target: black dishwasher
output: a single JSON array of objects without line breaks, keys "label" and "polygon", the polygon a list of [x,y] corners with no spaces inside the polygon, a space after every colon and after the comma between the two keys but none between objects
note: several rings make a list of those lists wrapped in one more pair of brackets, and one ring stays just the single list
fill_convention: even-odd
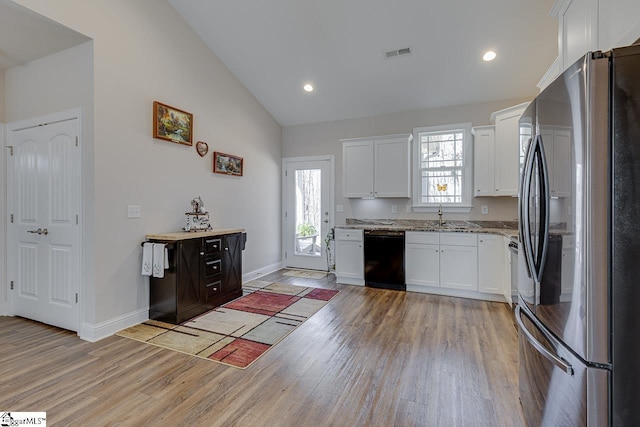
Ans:
[{"label": "black dishwasher", "polygon": [[364,235],[365,285],[370,287],[399,290],[406,290],[404,267],[404,258],[405,236],[404,231],[378,230],[365,230]]}]

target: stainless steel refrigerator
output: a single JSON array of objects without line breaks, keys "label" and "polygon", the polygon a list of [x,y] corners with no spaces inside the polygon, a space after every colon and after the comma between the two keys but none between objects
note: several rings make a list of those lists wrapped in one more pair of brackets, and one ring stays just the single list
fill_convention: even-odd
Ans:
[{"label": "stainless steel refrigerator", "polygon": [[520,379],[520,399],[528,426],[640,426],[640,45],[606,51],[589,53],[570,67],[532,101],[520,119],[520,133],[524,140],[519,200],[520,254],[526,260],[519,265],[527,271],[518,282],[519,302],[515,315],[519,329]]}]

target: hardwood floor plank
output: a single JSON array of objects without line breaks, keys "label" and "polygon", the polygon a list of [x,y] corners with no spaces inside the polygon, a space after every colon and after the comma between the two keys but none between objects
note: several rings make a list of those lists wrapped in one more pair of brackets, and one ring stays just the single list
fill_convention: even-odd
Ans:
[{"label": "hardwood floor plank", "polygon": [[93,343],[84,342],[73,333],[20,318],[0,317],[0,408],[15,411],[46,411],[51,426],[100,425],[289,426],[451,426],[486,425],[523,426],[517,387],[517,338],[510,309],[504,304],[335,284],[334,276],[317,280],[285,276],[278,272],[260,279],[289,284],[337,289],[342,291],[317,313],[246,370],[237,369],[115,336]]}]

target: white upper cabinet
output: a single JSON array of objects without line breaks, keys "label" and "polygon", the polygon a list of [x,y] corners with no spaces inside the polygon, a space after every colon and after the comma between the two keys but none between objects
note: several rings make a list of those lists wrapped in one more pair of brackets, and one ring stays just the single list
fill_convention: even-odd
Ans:
[{"label": "white upper cabinet", "polygon": [[494,126],[482,126],[473,128],[472,133],[474,136],[474,196],[493,196],[495,191],[494,176],[495,137]]},{"label": "white upper cabinet", "polygon": [[557,0],[552,9],[550,14],[558,19],[558,57],[537,85],[542,90],[564,70],[589,51],[601,50],[606,51],[616,47],[628,46],[640,38],[640,0]]},{"label": "white upper cabinet", "polygon": [[527,104],[522,104],[494,113],[495,119],[495,163],[494,167],[495,173],[495,196],[515,196],[518,194],[520,139],[519,132],[519,120],[521,115],[525,109]]},{"label": "white upper cabinet", "polygon": [[372,197],[374,192],[374,161],[373,140],[362,140],[362,141],[343,142],[343,189],[344,197]]},{"label": "white upper cabinet", "polygon": [[349,198],[376,197],[399,198],[410,198],[410,143],[412,139],[412,134],[402,134],[386,136],[341,140],[343,144],[343,196]]},{"label": "white upper cabinet", "polygon": [[474,140],[474,196],[516,196],[518,192],[520,153],[520,134],[519,119],[528,104],[524,103],[493,113],[491,119],[495,126],[482,126],[473,128]]}]

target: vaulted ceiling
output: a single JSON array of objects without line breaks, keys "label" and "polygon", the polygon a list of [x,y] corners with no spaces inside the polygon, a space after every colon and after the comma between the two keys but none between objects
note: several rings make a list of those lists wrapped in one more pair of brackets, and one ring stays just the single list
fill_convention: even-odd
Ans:
[{"label": "vaulted ceiling", "polygon": [[[534,96],[537,92],[536,85],[557,55],[557,20],[548,15],[555,0],[284,0],[217,0],[213,1],[169,0],[171,4],[212,50],[274,117],[282,126],[376,115],[400,111]],[[411,48],[411,54],[385,59],[385,50]],[[498,54],[493,62],[483,62],[482,55],[489,48]],[[312,93],[303,92],[304,83],[310,83],[316,88]]]},{"label": "vaulted ceiling", "polygon": [[[323,0],[242,0],[168,0],[172,6],[280,124],[284,126],[370,116],[416,109],[531,97],[537,93],[536,84],[557,56],[557,21],[548,14],[555,0]],[[13,67],[84,42],[88,38],[19,6],[8,0],[0,0],[0,70]],[[385,51],[410,48],[411,53],[386,59]],[[484,62],[481,56],[488,49],[496,51],[497,57],[493,62]],[[307,82],[316,88],[310,94],[302,89]]]}]

